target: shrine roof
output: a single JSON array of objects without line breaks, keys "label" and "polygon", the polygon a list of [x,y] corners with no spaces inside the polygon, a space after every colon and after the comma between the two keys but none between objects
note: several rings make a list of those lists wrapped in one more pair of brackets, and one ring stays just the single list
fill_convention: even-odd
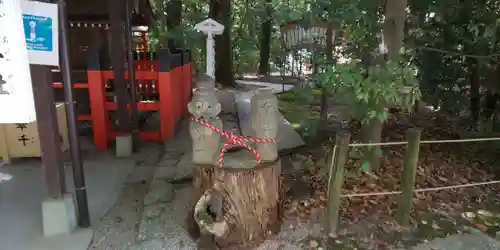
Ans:
[{"label": "shrine roof", "polygon": [[[67,4],[68,18],[70,22],[74,22],[83,23],[87,22],[90,23],[108,23],[109,17],[109,9],[107,1],[97,0],[67,0]],[[154,24],[155,20],[154,16],[149,0],[137,0],[135,5],[138,10],[138,13],[140,17],[132,18],[131,25],[144,26],[150,26]],[[127,0],[122,0],[123,4],[125,4]]]}]

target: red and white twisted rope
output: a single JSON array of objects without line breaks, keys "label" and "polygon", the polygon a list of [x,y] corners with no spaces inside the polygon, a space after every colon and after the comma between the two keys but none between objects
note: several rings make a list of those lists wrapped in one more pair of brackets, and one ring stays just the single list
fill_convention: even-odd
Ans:
[{"label": "red and white twisted rope", "polygon": [[248,136],[237,136],[234,132],[234,130],[231,132],[221,130],[209,123],[200,119],[190,118],[190,120],[208,128],[221,135],[225,137],[228,141],[222,147],[219,159],[219,167],[222,168],[223,166],[223,162],[225,151],[230,147],[234,145],[238,145],[254,153],[255,155],[259,166],[260,164],[260,154],[253,148],[246,144],[246,142],[267,143],[276,142],[280,141],[278,139],[258,138],[252,138]]}]

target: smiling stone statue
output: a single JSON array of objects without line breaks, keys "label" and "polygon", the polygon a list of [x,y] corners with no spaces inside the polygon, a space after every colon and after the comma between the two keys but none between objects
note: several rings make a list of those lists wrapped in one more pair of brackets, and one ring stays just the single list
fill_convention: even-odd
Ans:
[{"label": "smiling stone statue", "polygon": [[[212,164],[217,161],[217,157],[219,152],[219,144],[221,135],[209,128],[191,121],[189,129],[193,144],[193,163],[198,164]],[[221,130],[223,129],[222,121],[220,120],[218,116],[221,111],[221,106],[215,94],[215,90],[206,88],[195,90],[192,100],[188,105],[188,109],[194,119],[202,120]]]}]

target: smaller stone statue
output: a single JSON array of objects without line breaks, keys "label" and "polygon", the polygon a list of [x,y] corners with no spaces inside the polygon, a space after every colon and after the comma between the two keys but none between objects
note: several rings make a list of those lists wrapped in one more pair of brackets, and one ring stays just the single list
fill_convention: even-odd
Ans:
[{"label": "smaller stone statue", "polygon": [[[190,125],[189,129],[193,144],[193,163],[198,164],[212,164],[218,160],[219,152],[220,134],[217,133],[210,128],[193,121]],[[188,109],[194,119],[201,120],[208,123],[221,130],[223,129],[222,121],[218,117],[218,115],[221,111],[221,106],[217,99],[213,90],[201,89],[194,92],[192,100],[188,105]]]},{"label": "smaller stone statue", "polygon": [[199,76],[198,76],[195,82],[196,82],[196,90],[204,89],[211,90],[215,90],[215,79],[210,76],[206,75],[201,75]]},{"label": "smaller stone statue", "polygon": [[[278,131],[278,101],[275,95],[273,94],[271,89],[258,89],[251,99],[251,125],[257,138],[275,139]],[[278,157],[278,146],[277,142],[270,142],[268,143],[256,143],[255,149],[260,155],[262,161],[275,161]]]}]

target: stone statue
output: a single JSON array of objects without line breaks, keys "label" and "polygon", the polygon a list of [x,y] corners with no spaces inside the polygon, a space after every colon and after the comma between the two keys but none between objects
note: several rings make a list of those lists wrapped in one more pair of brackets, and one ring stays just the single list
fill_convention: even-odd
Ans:
[{"label": "stone statue", "polygon": [[216,95],[215,90],[205,89],[204,88],[198,90],[193,93],[192,101],[188,105],[188,110],[192,115],[196,119],[208,119],[217,117],[221,111],[221,105],[218,100]]},{"label": "stone statue", "polygon": [[[258,89],[251,99],[251,125],[254,131],[256,138],[262,138],[275,139],[278,131],[278,101],[275,95],[273,94],[271,89]],[[278,157],[278,142],[272,142],[270,143],[256,143],[255,148],[260,155],[262,161],[275,161]]]},{"label": "stone statue", "polygon": [[206,75],[201,75],[197,77],[195,83],[196,81],[196,90],[203,89],[208,89],[215,90],[215,79],[210,76]]},{"label": "stone statue", "polygon": [[[212,164],[217,161],[219,153],[220,134],[207,127],[195,122],[191,122],[189,129],[193,144],[193,163],[198,164]],[[192,115],[196,119],[202,120],[212,125],[221,130],[223,129],[222,121],[217,117],[221,111],[221,106],[216,97],[214,90],[205,89],[201,89],[194,92],[192,100],[188,105],[188,110]]]}]

